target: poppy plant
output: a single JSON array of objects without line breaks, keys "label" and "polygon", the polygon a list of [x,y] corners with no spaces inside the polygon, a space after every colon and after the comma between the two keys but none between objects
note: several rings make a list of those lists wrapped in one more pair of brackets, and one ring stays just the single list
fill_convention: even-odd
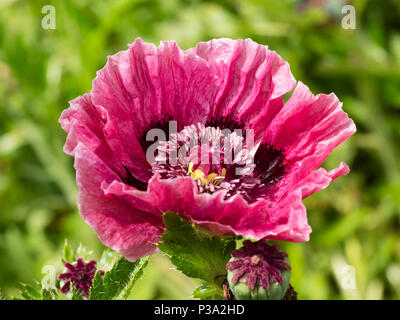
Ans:
[{"label": "poppy plant", "polygon": [[[58,280],[64,280],[64,285],[60,289],[61,293],[66,294],[71,288],[71,282],[77,290],[87,298],[89,298],[90,290],[94,278],[97,270],[96,266],[96,260],[92,260],[89,262],[84,262],[83,258],[79,258],[74,264],[67,262],[64,265],[67,271],[58,275]],[[104,270],[99,270],[100,275],[104,275]]]},{"label": "poppy plant", "polygon": [[[109,57],[107,63],[97,74],[90,92],[71,101],[70,108],[63,111],[60,120],[62,127],[68,134],[64,149],[67,154],[73,156],[79,190],[78,203],[80,213],[86,222],[93,227],[104,244],[120,252],[130,261],[157,251],[157,245],[164,230],[162,216],[165,211],[174,211],[214,235],[225,236],[239,235],[254,239],[274,239],[297,242],[309,240],[310,229],[302,199],[326,187],[336,178],[349,172],[349,168],[342,162],[331,172],[319,167],[331,151],[356,131],[354,123],[342,109],[342,104],[334,94],[313,95],[304,84],[295,80],[288,64],[275,52],[250,40],[217,39],[200,43],[194,48],[182,51],[174,41],[163,41],[158,47],[138,39],[128,49]],[[169,135],[169,140],[155,142],[148,137],[151,130],[158,129],[167,132],[173,122],[177,131]],[[149,160],[148,151],[151,147],[155,157]],[[173,162],[166,159],[173,153],[177,154]],[[285,103],[283,96],[292,91],[291,95]],[[240,135],[238,130],[252,133],[245,136]],[[227,150],[238,151],[232,156]]]},{"label": "poppy plant", "polygon": [[280,246],[277,244],[269,244],[265,241],[252,242],[249,240],[245,240],[241,248],[232,252],[232,260],[227,265],[227,270],[233,270],[232,283],[236,283],[243,278],[250,291],[252,291],[258,283],[262,286],[264,290],[268,290],[271,282],[279,282],[277,283],[283,282],[282,271],[290,270],[290,265],[284,260],[287,258],[287,254],[279,250]]}]

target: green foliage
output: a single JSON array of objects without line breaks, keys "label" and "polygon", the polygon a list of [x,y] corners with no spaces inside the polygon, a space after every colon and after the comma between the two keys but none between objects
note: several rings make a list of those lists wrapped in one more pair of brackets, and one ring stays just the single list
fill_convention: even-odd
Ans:
[{"label": "green foliage", "polygon": [[[20,290],[20,296],[21,296],[23,300],[57,300],[59,299],[59,295],[57,290],[55,289],[47,289],[42,287],[41,283],[36,281],[33,285],[29,284],[21,284],[22,288]],[[20,300],[21,299],[17,297],[13,298],[16,300]],[[73,289],[76,291],[74,287]],[[76,294],[79,295],[79,293]]]},{"label": "green foliage", "polygon": [[130,262],[121,256],[111,270],[105,273],[104,279],[97,270],[90,293],[90,300],[103,300],[126,299],[129,295],[135,283],[143,274],[143,270],[147,265],[148,261],[148,257],[139,259],[134,262]]},{"label": "green foliage", "polygon": [[6,300],[8,299],[4,296],[3,296],[1,288],[0,289],[0,300]]},{"label": "green foliage", "polygon": [[36,286],[28,284],[22,284],[21,295],[25,300],[40,300],[41,298],[40,288],[37,288],[40,286],[37,282]]},{"label": "green foliage", "polygon": [[162,242],[158,244],[158,248],[169,255],[172,262],[178,269],[188,276],[210,282],[214,282],[226,274],[226,264],[230,257],[231,252],[234,250],[236,245],[235,240],[229,239],[224,239],[220,237],[211,237],[207,235],[199,233],[194,227],[190,225],[179,215],[172,212],[168,212],[164,214],[163,219],[166,226],[166,230],[162,237]]},{"label": "green foliage", "polygon": [[221,287],[214,283],[206,283],[194,289],[193,294],[192,293],[193,298],[198,298],[202,300],[222,300],[223,296],[221,291]]},{"label": "green foliage", "polygon": [[[56,300],[60,297],[58,297],[58,293],[56,289],[48,289],[42,288],[41,291],[41,299],[39,300]],[[76,290],[73,286],[73,290],[75,290],[76,292]],[[80,295],[79,292],[78,294]]]},{"label": "green foliage", "polygon": [[73,284],[71,284],[72,291],[71,300],[84,300],[84,298],[81,293],[77,290]]},{"label": "green foliage", "polygon": [[73,251],[69,244],[67,240],[65,240],[63,250],[63,254],[62,261],[63,263],[68,262],[72,262],[76,260],[76,258],[74,256]]},{"label": "green foliage", "polygon": [[[329,170],[345,159],[351,169],[350,175],[337,179],[330,187],[306,199],[309,221],[313,229],[309,243],[282,244],[293,267],[291,281],[301,299],[400,299],[400,155],[400,33],[399,29],[400,5],[399,0],[353,0],[357,18],[357,30],[342,30],[340,11],[311,6],[300,9],[300,1],[255,0],[209,1],[170,0],[166,1],[108,0],[100,1],[78,0],[52,0],[57,16],[57,29],[44,31],[41,27],[41,8],[50,1],[32,1],[0,1],[0,284],[3,296],[17,296],[19,283],[40,279],[42,266],[57,263],[66,237],[74,247],[82,241],[94,250],[93,255],[99,256],[104,249],[92,229],[85,224],[76,209],[76,186],[72,159],[62,152],[65,135],[60,128],[58,118],[62,110],[68,106],[67,101],[90,90],[96,71],[105,64],[107,56],[123,49],[137,37],[156,44],[165,39],[175,39],[182,48],[189,48],[198,42],[216,37],[250,38],[276,51],[289,63],[296,78],[309,86],[313,92],[335,93],[343,103],[343,108],[355,120],[358,132],[328,158],[324,165]],[[198,283],[174,271],[166,258],[157,254],[129,297],[137,299],[187,299]],[[356,271],[356,290],[345,290],[340,284],[342,265],[353,265]]]},{"label": "green foliage", "polygon": [[218,287],[220,292],[220,284],[226,277],[226,264],[230,258],[231,252],[236,248],[236,242],[233,238],[226,239],[216,236],[212,237],[204,233],[200,233],[196,228],[188,223],[180,216],[173,212],[166,212],[163,217],[166,229],[162,237],[162,242],[158,243],[158,248],[165,253],[169,255],[172,263],[187,276],[200,279],[207,283],[207,291],[203,285],[195,291],[194,295],[203,297],[207,294],[211,295],[215,295]]},{"label": "green foliage", "polygon": [[[118,254],[107,249],[103,253],[101,260],[102,267],[109,267],[109,271],[105,272],[103,277],[98,270],[96,273],[90,291],[89,300],[103,300],[128,299],[137,280],[143,275],[144,269],[148,263],[149,257],[139,259],[134,262],[129,262]],[[73,283],[70,283],[72,293],[68,293],[65,295],[61,294],[57,288],[51,289],[44,288],[40,282],[36,281],[32,284],[21,284],[19,296],[22,298],[13,298],[17,300],[21,299],[28,300],[85,300],[85,298],[75,287]],[[67,261],[73,263],[75,260],[75,252],[83,247],[79,246],[78,250],[73,250],[69,245],[67,240],[65,240],[62,259],[63,263]],[[59,287],[59,281],[56,286]]]}]

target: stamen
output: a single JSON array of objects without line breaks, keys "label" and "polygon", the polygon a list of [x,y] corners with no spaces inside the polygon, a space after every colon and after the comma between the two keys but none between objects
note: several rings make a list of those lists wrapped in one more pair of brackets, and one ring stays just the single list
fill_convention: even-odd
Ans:
[{"label": "stamen", "polygon": [[205,179],[205,174],[202,170],[198,169],[197,169],[193,172],[192,170],[194,165],[191,161],[188,166],[188,172],[193,179],[196,180],[200,179],[201,183],[203,186],[207,184],[219,185],[224,179],[226,174],[226,169],[222,167],[222,176],[220,176],[216,173],[209,173]]},{"label": "stamen", "polygon": [[[269,191],[270,186],[280,180],[286,171],[283,165],[283,153],[266,144],[249,149],[244,138],[235,132],[227,134],[220,129],[197,124],[186,127],[178,133],[171,135],[171,141],[160,142],[152,169],[154,173],[159,173],[162,179],[172,179],[181,176],[191,176],[197,183],[199,192],[213,193],[221,190],[225,190],[225,199],[237,194],[241,195],[247,200],[252,202]],[[171,161],[171,156],[178,156]],[[255,158],[253,162],[254,153]]]}]

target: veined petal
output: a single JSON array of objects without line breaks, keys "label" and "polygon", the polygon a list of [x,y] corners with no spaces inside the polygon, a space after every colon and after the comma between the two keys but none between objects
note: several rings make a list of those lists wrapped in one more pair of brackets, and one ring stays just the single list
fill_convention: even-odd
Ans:
[{"label": "veined petal", "polygon": [[264,117],[278,106],[273,101],[291,91],[295,85],[295,80],[290,71],[289,65],[275,52],[270,50],[265,46],[256,43],[249,39],[244,40],[217,39],[207,42],[200,42],[193,51],[207,61],[214,75],[218,90],[214,100],[213,107],[209,115],[209,123],[224,125],[233,130],[234,124],[242,124],[244,128],[252,128],[256,130],[255,137],[257,138],[263,128],[252,127],[253,120],[259,117]]},{"label": "veined petal", "polygon": [[159,47],[144,43],[141,39],[137,39],[128,49],[109,57],[107,63],[103,69],[99,70],[93,82],[93,88],[90,94],[92,100],[98,111],[105,119],[98,124],[102,129],[109,145],[113,152],[119,155],[120,161],[130,172],[135,177],[146,182],[151,176],[150,166],[146,160],[145,153],[150,143],[146,142],[146,134],[150,129],[163,127],[168,120],[175,120],[178,124],[178,128],[193,123],[204,122],[208,114],[214,90],[213,79],[206,62],[195,54],[181,50],[173,41],[162,42]]},{"label": "veined petal", "polygon": [[356,128],[354,123],[342,109],[342,104],[334,94],[320,94],[315,97],[305,85],[299,82],[294,92],[286,104],[273,120],[264,135],[263,141],[268,143],[280,149],[284,153],[285,159],[285,165],[288,172],[281,181],[276,184],[275,191],[271,193],[277,200],[290,190],[294,190],[297,185],[314,170],[319,167],[332,151],[336,147],[356,132]]}]

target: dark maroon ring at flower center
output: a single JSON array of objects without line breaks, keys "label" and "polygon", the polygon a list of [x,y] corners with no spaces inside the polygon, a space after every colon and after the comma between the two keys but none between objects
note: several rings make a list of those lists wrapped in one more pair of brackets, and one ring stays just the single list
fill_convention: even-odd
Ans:
[{"label": "dark maroon ring at flower center", "polygon": [[226,190],[225,199],[237,194],[241,195],[250,202],[256,201],[267,193],[271,185],[281,180],[285,173],[284,157],[282,152],[267,144],[263,144],[259,146],[254,146],[246,139],[240,135],[227,129],[222,130],[215,127],[206,127],[200,124],[185,127],[179,133],[172,135],[170,141],[161,141],[157,149],[157,155],[152,166],[153,173],[159,173],[162,179],[172,179],[181,176],[191,176],[196,182],[200,192],[214,193],[219,190]]}]

